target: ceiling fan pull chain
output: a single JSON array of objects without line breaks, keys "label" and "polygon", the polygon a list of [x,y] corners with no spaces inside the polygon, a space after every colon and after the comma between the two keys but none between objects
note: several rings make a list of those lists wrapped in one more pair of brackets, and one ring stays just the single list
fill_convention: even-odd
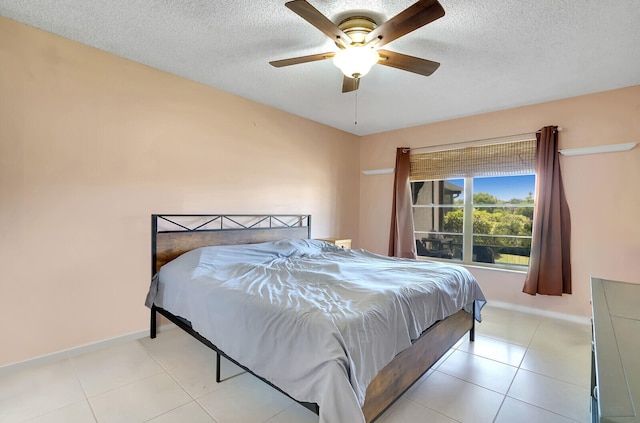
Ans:
[{"label": "ceiling fan pull chain", "polygon": [[357,125],[358,115],[358,90],[355,90],[355,125]]}]

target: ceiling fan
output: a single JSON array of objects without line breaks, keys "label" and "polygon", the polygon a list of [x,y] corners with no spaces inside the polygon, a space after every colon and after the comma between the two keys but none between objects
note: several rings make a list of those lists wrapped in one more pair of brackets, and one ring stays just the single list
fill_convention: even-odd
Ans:
[{"label": "ceiling fan", "polygon": [[440,63],[381,49],[384,45],[444,16],[445,11],[437,0],[420,0],[394,17],[379,25],[370,17],[358,15],[349,17],[336,25],[305,0],[292,0],[284,5],[290,9],[333,40],[340,50],[336,52],[329,52],[269,62],[275,67],[280,67],[333,58],[334,64],[341,69],[344,75],[342,93],[358,90],[361,78],[377,63],[426,76],[430,75],[439,67]]}]

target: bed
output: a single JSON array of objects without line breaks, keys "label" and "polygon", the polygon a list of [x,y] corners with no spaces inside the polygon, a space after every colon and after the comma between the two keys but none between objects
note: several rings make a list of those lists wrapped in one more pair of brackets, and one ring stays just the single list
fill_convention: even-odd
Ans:
[{"label": "bed", "polygon": [[[468,331],[473,341],[475,320],[479,318],[485,299],[474,278],[462,267],[377,256],[364,250],[345,250],[323,241],[311,240],[311,215],[152,215],[152,282],[146,303],[151,309],[151,337],[155,338],[157,313],[161,314],[215,351],[217,360],[217,381],[220,381],[220,356],[225,357],[318,414],[321,423],[350,422],[373,422]],[[422,279],[435,280],[437,287],[422,283]]]}]

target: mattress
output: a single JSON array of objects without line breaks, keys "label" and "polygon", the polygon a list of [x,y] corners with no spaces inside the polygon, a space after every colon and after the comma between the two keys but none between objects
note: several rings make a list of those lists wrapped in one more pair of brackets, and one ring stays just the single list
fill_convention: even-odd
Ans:
[{"label": "mattress", "polygon": [[448,264],[386,257],[363,250],[342,249],[324,241],[312,240],[282,240],[268,243],[206,247],[190,251],[163,266],[153,281],[146,304],[153,304],[190,321],[193,328],[227,354],[285,391],[299,401],[319,403],[320,423],[365,422],[361,409],[368,384],[382,368],[432,324],[453,314],[475,302],[474,317],[480,321],[480,309],[486,300],[477,282],[465,268]]}]

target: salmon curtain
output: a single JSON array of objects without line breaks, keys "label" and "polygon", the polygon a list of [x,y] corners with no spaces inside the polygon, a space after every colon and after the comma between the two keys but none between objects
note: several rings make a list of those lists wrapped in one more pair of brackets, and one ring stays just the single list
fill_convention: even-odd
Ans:
[{"label": "salmon curtain", "polygon": [[549,126],[541,129],[537,134],[536,163],[536,203],[533,220],[532,244],[529,267],[524,286],[523,292],[532,295],[540,294],[547,295],[554,295],[571,294],[570,232],[571,228],[569,210],[564,194],[559,161],[557,127]]},{"label": "salmon curtain", "polygon": [[410,152],[408,148],[398,148],[396,154],[396,159],[392,210],[390,234],[388,255],[394,257],[410,258],[417,259],[413,220],[412,199],[411,195],[410,178]]}]

